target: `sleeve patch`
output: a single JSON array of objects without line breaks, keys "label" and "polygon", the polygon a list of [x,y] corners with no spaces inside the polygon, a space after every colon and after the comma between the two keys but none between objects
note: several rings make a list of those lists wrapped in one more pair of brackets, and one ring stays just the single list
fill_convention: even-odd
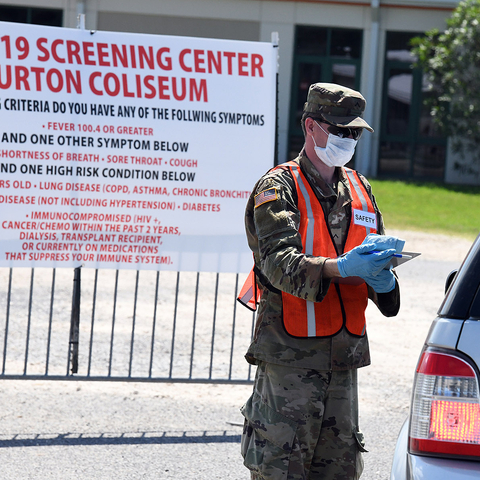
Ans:
[{"label": "sleeve patch", "polygon": [[277,200],[278,196],[276,188],[272,187],[260,193],[255,196],[255,208],[265,203],[272,201]]}]

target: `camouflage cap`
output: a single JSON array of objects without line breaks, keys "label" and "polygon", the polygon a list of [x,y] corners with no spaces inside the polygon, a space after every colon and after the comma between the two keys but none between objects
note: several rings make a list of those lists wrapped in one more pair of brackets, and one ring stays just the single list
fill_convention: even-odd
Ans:
[{"label": "camouflage cap", "polygon": [[357,91],[340,85],[329,83],[315,83],[310,86],[306,102],[304,106],[304,113],[309,113],[313,117],[318,117],[323,118],[329,123],[342,127],[361,127],[373,132],[373,129],[362,117],[366,104],[365,98]]}]

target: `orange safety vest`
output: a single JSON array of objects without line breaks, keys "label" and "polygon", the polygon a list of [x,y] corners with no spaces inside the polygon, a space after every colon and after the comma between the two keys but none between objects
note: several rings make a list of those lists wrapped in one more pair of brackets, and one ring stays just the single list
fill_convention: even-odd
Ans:
[{"label": "orange safety vest", "polygon": [[[333,283],[333,287],[329,289],[322,302],[313,302],[282,292],[284,326],[289,334],[296,337],[322,337],[336,335],[344,325],[351,334],[361,336],[365,335],[365,311],[368,300],[367,288],[365,283],[352,282],[340,279],[338,283]],[[302,238],[303,247],[302,252],[309,255],[333,258],[338,257],[322,208],[305,176],[295,161],[284,164],[290,169],[295,182],[298,200],[297,206],[300,212],[300,223],[299,232]],[[363,242],[367,234],[377,232],[376,215],[373,205],[363,184],[355,171],[344,167],[353,199],[351,219],[344,251],[347,252]],[[255,283],[255,275],[252,269],[238,299],[244,305],[248,303],[249,308],[256,304],[258,289]],[[247,299],[246,291],[254,293]]]},{"label": "orange safety vest", "polygon": [[[344,325],[351,334],[362,337],[365,333],[365,311],[368,300],[367,287],[365,283],[355,284],[343,283],[341,279],[338,284],[334,282],[321,302],[307,301],[282,291],[283,311],[283,319],[286,330],[290,335],[298,337],[322,337],[336,335]],[[295,181],[298,199],[297,206],[300,212],[300,223],[299,232],[302,238],[303,254],[333,258],[338,256],[323,210],[306,178],[297,164],[293,162],[287,163]],[[353,200],[351,205],[352,211],[350,224],[344,249],[346,253],[363,242],[367,234],[377,232],[376,213],[366,190],[355,171],[345,168]]]}]

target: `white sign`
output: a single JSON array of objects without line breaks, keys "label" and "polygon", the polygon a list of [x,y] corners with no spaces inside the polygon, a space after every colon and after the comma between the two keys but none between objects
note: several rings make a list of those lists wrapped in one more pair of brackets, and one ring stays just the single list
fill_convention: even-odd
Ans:
[{"label": "white sign", "polygon": [[256,180],[273,165],[275,134],[275,97],[276,51],[270,43],[229,41],[198,38],[115,33],[0,23],[0,267],[78,267],[233,272],[249,271],[252,261],[244,233],[244,213],[246,202]]},{"label": "white sign", "polygon": [[375,212],[364,211],[357,209],[353,209],[354,220],[354,224],[366,227],[368,228],[377,229],[377,217]]}]

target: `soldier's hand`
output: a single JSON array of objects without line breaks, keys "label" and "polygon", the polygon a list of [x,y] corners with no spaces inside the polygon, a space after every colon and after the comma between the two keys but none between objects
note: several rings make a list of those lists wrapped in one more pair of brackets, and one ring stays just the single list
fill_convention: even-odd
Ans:
[{"label": "soldier's hand", "polygon": [[363,278],[376,276],[387,266],[396,250],[392,248],[381,251],[375,251],[376,248],[374,243],[363,243],[337,259],[337,264],[340,275],[343,277],[357,276]]},{"label": "soldier's hand", "polygon": [[393,248],[396,250],[396,253],[401,253],[403,250],[405,244],[405,240],[399,238],[394,236],[373,234],[368,234],[362,244],[374,244],[374,250],[381,251]]},{"label": "soldier's hand", "polygon": [[395,287],[396,279],[391,269],[385,269],[375,276],[369,276],[365,278],[366,283],[372,287],[377,293],[386,293],[392,291]]}]

